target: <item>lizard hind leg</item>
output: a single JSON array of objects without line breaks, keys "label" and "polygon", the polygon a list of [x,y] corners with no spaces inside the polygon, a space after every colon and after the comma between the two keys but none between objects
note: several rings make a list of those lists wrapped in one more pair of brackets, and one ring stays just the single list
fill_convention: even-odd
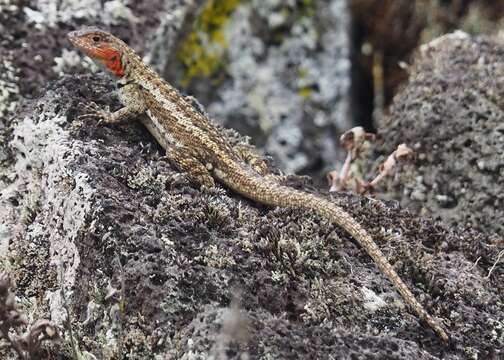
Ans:
[{"label": "lizard hind leg", "polygon": [[[246,163],[254,170],[262,176],[272,182],[282,185],[288,184],[290,176],[286,175],[275,174],[270,171],[266,162],[261,155],[257,153],[253,147],[243,144],[237,144],[233,148],[241,159]],[[308,176],[307,179],[311,179]],[[300,178],[302,176],[297,176]]]},{"label": "lizard hind leg", "polygon": [[258,173],[263,176],[267,175],[269,172],[267,164],[263,158],[252,148],[248,146],[244,145],[235,145],[234,149],[240,158],[251,167]]},{"label": "lizard hind leg", "polygon": [[203,186],[207,188],[211,188],[215,186],[215,182],[205,164],[195,157],[185,148],[171,146],[166,149],[166,156],[169,162],[186,174],[187,178],[192,182],[200,186]]}]

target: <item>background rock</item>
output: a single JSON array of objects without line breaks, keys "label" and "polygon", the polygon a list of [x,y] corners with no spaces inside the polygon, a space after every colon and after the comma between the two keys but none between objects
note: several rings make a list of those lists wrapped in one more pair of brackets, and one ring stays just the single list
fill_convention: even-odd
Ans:
[{"label": "background rock", "polygon": [[417,152],[416,161],[405,168],[403,172],[389,183],[386,191],[387,197],[400,200],[402,205],[420,214],[436,217],[451,225],[470,226],[486,233],[499,235],[495,241],[502,246],[504,207],[503,189],[504,185],[504,126],[502,120],[504,116],[504,41],[470,37],[466,34],[459,32],[438,39],[422,47],[416,64],[410,69],[411,75],[408,84],[395,99],[390,116],[380,126],[379,131],[386,137],[383,147],[384,153],[390,153],[398,142],[406,142]]},{"label": "background rock", "polygon": [[[403,65],[412,61],[419,46],[447,33],[460,29],[472,35],[484,34],[495,35],[504,30],[504,2],[488,0],[448,0],[444,1],[432,0],[383,0],[379,2],[372,0],[349,0],[354,22],[353,29],[354,36],[353,40],[356,51],[353,64],[355,77],[353,86],[356,91],[353,96],[358,98],[357,102],[363,107],[362,122],[366,123],[366,115],[370,116],[374,98],[376,106],[381,107],[375,110],[388,112],[384,105],[389,105],[401,86],[408,78],[408,71]],[[372,120],[368,117],[367,122]]]}]

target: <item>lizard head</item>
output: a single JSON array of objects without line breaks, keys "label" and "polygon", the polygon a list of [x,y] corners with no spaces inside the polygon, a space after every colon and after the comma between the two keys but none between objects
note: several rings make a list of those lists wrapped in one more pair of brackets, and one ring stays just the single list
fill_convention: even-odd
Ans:
[{"label": "lizard head", "polygon": [[79,49],[86,55],[105,66],[111,72],[118,77],[124,76],[124,67],[122,63],[122,41],[107,32],[93,27],[92,27],[70,32],[67,36],[70,42]]}]

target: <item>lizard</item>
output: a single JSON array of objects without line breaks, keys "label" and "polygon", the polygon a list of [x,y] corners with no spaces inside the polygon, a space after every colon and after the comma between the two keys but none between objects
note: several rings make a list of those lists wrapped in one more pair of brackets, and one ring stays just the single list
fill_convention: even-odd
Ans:
[{"label": "lizard", "polygon": [[358,221],[344,209],[325,198],[283,185],[268,175],[266,163],[254,156],[245,156],[231,146],[223,134],[211,120],[192,105],[180,92],[161,77],[137,55],[135,51],[120,39],[107,32],[95,27],[88,27],[68,33],[68,39],[74,46],[97,63],[116,76],[120,102],[125,106],[114,112],[101,109],[93,102],[87,115],[98,118],[101,122],[113,124],[136,118],[142,123],[164,149],[168,160],[179,170],[186,173],[189,179],[203,187],[211,188],[216,185],[216,181],[235,192],[253,201],[268,206],[299,208],[313,211],[339,226],[351,235],[373,260],[381,272],[390,280],[405,302],[421,320],[428,324],[445,343],[450,337],[437,320],[426,311],[399,276],[373,239]]}]

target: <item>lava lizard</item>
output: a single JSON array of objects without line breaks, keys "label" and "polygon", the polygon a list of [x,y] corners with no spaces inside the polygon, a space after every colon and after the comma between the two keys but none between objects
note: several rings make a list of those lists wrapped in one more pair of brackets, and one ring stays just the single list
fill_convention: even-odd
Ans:
[{"label": "lava lizard", "polygon": [[375,262],[378,267],[389,279],[408,305],[412,308],[419,318],[426,322],[440,337],[443,341],[448,341],[448,335],[438,322],[428,314],[393,268],[367,231],[346,211],[326,199],[282,185],[266,175],[267,167],[259,158],[233,148],[218,128],[203,114],[199,111],[173,87],[165,81],[151,68],[124,42],[105,31],[93,27],[70,32],[68,36],[70,42],[93,60],[104,66],[118,78],[119,97],[124,107],[114,112],[98,109],[95,104],[89,113],[106,123],[115,123],[147,113],[139,119],[166,151],[167,158],[180,170],[187,173],[188,177],[195,182],[206,187],[213,187],[216,180],[237,193],[256,202],[271,206],[293,207],[313,210],[341,227],[353,236]]}]

